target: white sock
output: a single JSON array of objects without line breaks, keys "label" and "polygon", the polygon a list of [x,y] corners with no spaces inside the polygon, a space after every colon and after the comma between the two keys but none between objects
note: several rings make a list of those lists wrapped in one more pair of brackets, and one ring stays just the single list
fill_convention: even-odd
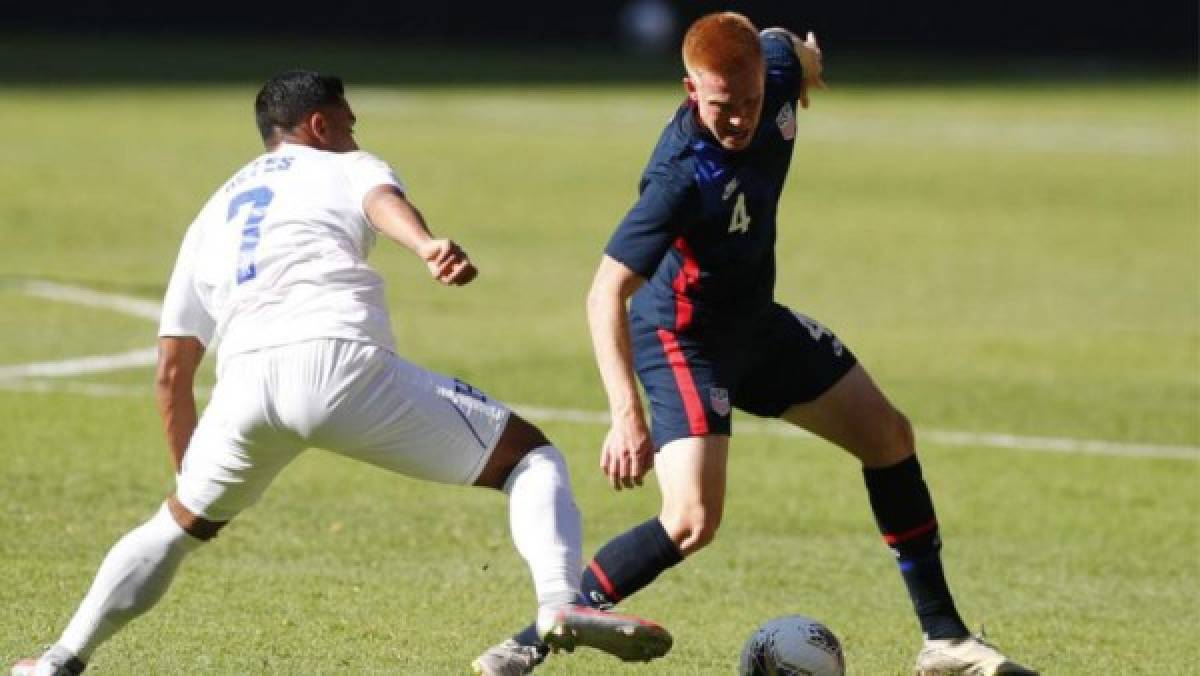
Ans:
[{"label": "white sock", "polygon": [[509,495],[510,525],[515,546],[530,568],[539,605],[543,609],[555,608],[575,601],[579,593],[582,571],[581,518],[571,490],[565,459],[557,448],[547,445],[532,450],[517,464],[504,485],[504,491]]},{"label": "white sock", "polygon": [[155,516],[120,539],[111,549],[101,565],[89,591],[57,643],[86,663],[95,648],[130,621],[151,608],[167,589],[179,564],[185,555],[204,542],[189,535],[177,524],[164,503]]}]

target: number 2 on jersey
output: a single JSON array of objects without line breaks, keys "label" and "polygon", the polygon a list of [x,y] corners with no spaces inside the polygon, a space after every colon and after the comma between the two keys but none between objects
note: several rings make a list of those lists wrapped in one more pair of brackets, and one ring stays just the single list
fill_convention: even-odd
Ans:
[{"label": "number 2 on jersey", "polygon": [[745,192],[739,193],[732,213],[728,233],[744,233],[748,232],[751,220],[745,201]]},{"label": "number 2 on jersey", "polygon": [[227,222],[240,224],[241,231],[236,278],[238,285],[254,279],[257,273],[254,255],[261,236],[259,224],[265,217],[267,208],[275,195],[268,186],[260,186],[239,193],[230,200],[228,209]]}]

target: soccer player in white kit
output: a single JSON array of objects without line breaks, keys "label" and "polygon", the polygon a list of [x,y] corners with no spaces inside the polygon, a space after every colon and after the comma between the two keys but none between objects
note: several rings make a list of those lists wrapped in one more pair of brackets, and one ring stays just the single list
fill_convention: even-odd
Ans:
[{"label": "soccer player in white kit", "polygon": [[[352,135],[355,121],[340,79],[308,71],[288,71],[267,81],[255,100],[256,120],[268,151],[241,169],[212,196],[186,233],[165,297],[160,327],[156,395],[177,474],[177,488],[153,518],[124,536],[109,552],[84,600],[57,642],[39,658],[19,661],[13,675],[63,676],[82,672],[96,647],[163,596],[181,560],[258,499],[279,471],[307,447],[321,447],[406,475],[438,482],[495,488],[508,493],[512,538],[532,574],[538,605],[538,627],[553,647],[568,650],[586,644],[628,661],[645,661],[667,653],[672,637],[652,621],[576,606],[582,569],[580,516],[572,495],[564,458],[539,430],[471,386],[413,365],[396,355],[381,279],[364,261],[379,232],[418,254],[438,283],[461,286],[476,277],[476,267],[452,240],[434,238],[387,163],[359,149]],[[210,402],[198,422],[193,394],[194,375],[207,347],[217,340],[217,383]],[[494,674],[487,664],[475,664],[477,673]]]}]

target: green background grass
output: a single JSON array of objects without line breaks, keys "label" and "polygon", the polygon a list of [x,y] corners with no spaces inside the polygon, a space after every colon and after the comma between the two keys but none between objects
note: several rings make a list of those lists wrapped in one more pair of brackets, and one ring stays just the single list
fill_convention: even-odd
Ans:
[{"label": "green background grass", "polygon": [[[1200,446],[1200,230],[1197,101],[1194,79],[1130,75],[1114,80],[1004,78],[998,85],[971,81],[958,74],[937,85],[836,79],[805,114],[779,222],[779,298],[829,324],[853,347],[896,403],[922,428]],[[362,146],[393,162],[436,231],[460,240],[482,269],[475,285],[439,289],[410,254],[383,243],[371,260],[386,278],[401,352],[421,364],[459,376],[510,402],[599,410],[605,408],[584,328],[583,296],[606,238],[635,196],[637,175],[680,92],[667,67],[659,82],[576,83],[559,63],[545,82],[502,83],[504,67],[489,59],[489,81],[407,86],[355,70],[370,54],[327,47],[348,79]],[[315,451],[284,472],[262,503],[189,560],[165,601],[96,653],[95,673],[462,673],[476,652],[522,624],[533,608],[526,572],[509,544],[502,495],[425,485]],[[151,345],[153,323],[100,310],[32,299],[13,285],[23,279],[49,279],[155,300],[160,297],[183,230],[213,189],[259,150],[249,111],[256,83],[280,58],[235,68],[228,81],[170,85],[170,71],[145,81],[24,82],[3,87],[0,124],[9,131],[0,165],[0,365],[119,352]],[[1048,674],[1190,674],[1198,663],[1198,464],[1195,459],[1127,458],[925,445],[921,451],[943,524],[948,572],[967,620]],[[716,543],[628,604],[673,629],[677,648],[663,662],[632,668],[587,653],[548,662],[547,674],[729,674],[745,635],[770,616],[799,611],[822,618],[844,639],[851,674],[906,674],[920,639],[893,563],[876,535],[855,463],[819,441],[744,432],[735,437],[725,524]],[[11,660],[55,639],[110,543],[152,511],[172,483],[144,368],[71,379],[133,388],[117,398],[0,390],[4,461],[0,466],[0,658]],[[655,488],[613,496],[595,467],[603,426],[549,422],[544,427],[569,456],[589,550],[657,511]]]}]

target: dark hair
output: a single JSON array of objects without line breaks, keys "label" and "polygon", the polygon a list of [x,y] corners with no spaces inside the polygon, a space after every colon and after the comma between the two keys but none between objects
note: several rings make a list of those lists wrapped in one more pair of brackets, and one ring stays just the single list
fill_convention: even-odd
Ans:
[{"label": "dark hair", "polygon": [[276,129],[291,129],[301,122],[305,116],[323,105],[343,103],[344,99],[344,86],[340,77],[323,75],[313,71],[294,70],[281,73],[268,80],[260,90],[255,99],[255,114],[257,126],[264,141],[269,143]]}]

